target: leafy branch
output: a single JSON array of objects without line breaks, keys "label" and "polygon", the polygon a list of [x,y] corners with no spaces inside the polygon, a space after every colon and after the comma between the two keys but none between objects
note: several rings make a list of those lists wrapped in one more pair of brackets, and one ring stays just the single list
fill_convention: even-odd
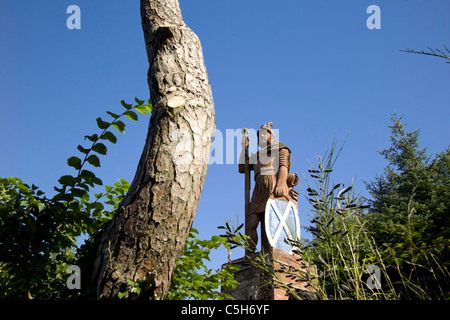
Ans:
[{"label": "leafy branch", "polygon": [[[138,116],[135,111],[145,115],[152,112],[152,107],[150,99],[147,104],[142,100],[135,98],[137,105],[128,104],[123,100],[120,102],[125,109],[124,113],[116,114],[110,111],[106,113],[112,117],[112,121],[108,122],[99,117],[96,120],[98,128],[103,131],[99,134],[86,135],[84,138],[92,142],[89,148],[86,148],[81,145],[77,147],[78,151],[84,155],[83,160],[75,155],[66,160],[68,165],[78,171],[76,176],[68,175],[62,176],[58,182],[63,186],[60,188],[54,187],[58,193],[53,200],[68,200],[73,197],[77,197],[81,198],[85,197],[90,187],[97,185],[103,185],[103,182],[91,171],[84,169],[85,164],[87,163],[95,167],[100,167],[100,160],[97,154],[102,155],[106,155],[108,150],[106,146],[102,141],[108,141],[114,144],[118,141],[114,133],[110,131],[111,126],[120,133],[125,133],[126,124],[121,119],[125,117],[133,121],[138,121]],[[70,188],[67,194],[66,188]]]},{"label": "leafy branch", "polygon": [[203,300],[210,299],[232,299],[232,297],[224,293],[217,290],[221,286],[236,287],[238,283],[234,280],[233,271],[238,268],[233,265],[227,265],[218,270],[212,270],[207,268],[204,261],[210,261],[210,254],[212,249],[217,249],[222,246],[228,250],[230,246],[224,237],[214,235],[208,240],[201,240],[197,238],[198,232],[195,228],[191,228],[188,239],[185,244],[183,252],[177,262],[171,285],[167,299],[171,300],[188,299],[199,299]]}]

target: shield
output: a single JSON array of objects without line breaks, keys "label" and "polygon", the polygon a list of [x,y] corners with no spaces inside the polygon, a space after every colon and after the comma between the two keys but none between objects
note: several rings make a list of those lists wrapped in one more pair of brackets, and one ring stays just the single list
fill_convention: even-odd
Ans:
[{"label": "shield", "polygon": [[293,202],[276,199],[269,199],[267,202],[265,212],[265,229],[268,240],[271,246],[290,253],[294,248],[292,245],[286,242],[289,239],[296,240],[300,239],[300,222],[299,222],[297,206]]}]

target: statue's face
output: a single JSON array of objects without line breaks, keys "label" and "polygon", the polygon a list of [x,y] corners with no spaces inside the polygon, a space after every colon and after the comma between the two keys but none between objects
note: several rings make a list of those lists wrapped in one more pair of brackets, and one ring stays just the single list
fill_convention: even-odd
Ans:
[{"label": "statue's face", "polygon": [[258,139],[258,145],[262,148],[266,147],[266,146],[270,145],[271,141],[271,133],[268,131],[264,129],[260,129],[262,130],[259,130]]}]

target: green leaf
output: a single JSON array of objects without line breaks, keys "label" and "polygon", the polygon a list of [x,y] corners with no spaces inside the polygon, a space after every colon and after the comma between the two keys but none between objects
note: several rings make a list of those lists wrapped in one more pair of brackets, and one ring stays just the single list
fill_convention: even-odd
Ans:
[{"label": "green leaf", "polygon": [[84,138],[89,140],[93,142],[96,142],[94,141],[98,140],[98,135],[96,134],[94,134],[90,136],[86,135]]},{"label": "green leaf", "polygon": [[80,145],[78,145],[77,149],[81,152],[85,154],[88,154],[90,150],[91,149],[86,149]]},{"label": "green leaf", "polygon": [[106,112],[114,118],[114,120],[120,117],[120,115],[118,115],[112,112],[108,111]]},{"label": "green leaf", "polygon": [[62,185],[71,186],[75,184],[77,179],[70,175],[64,175],[57,181]]},{"label": "green leaf", "polygon": [[128,292],[119,292],[118,294],[118,298],[121,299],[128,294],[126,293]]},{"label": "green leaf", "polygon": [[85,182],[81,181],[83,182],[79,182],[78,185],[81,188],[87,191],[91,190],[88,188],[90,187],[94,187],[94,184],[93,183]]},{"label": "green leaf", "polygon": [[100,167],[100,162],[99,158],[95,155],[90,155],[86,160],[88,163],[96,167]]},{"label": "green leaf", "polygon": [[125,124],[121,121],[119,120],[112,124],[113,127],[121,133],[125,133]]},{"label": "green leaf", "polygon": [[132,108],[132,105],[131,104],[127,104],[123,99],[121,102],[122,106],[126,108],[128,110]]},{"label": "green leaf", "polygon": [[108,140],[114,144],[117,142],[117,138],[116,137],[112,132],[108,131],[106,131],[101,137],[100,135],[100,139],[104,140]]},{"label": "green leaf", "polygon": [[94,207],[94,211],[93,215],[95,216],[99,216],[102,212],[104,210],[104,206],[103,204],[99,202],[96,202],[92,204],[93,209]]},{"label": "green leaf", "polygon": [[99,143],[95,144],[92,148],[92,150],[100,154],[105,155],[107,154],[107,147],[102,143]]},{"label": "green leaf", "polygon": [[116,187],[120,187],[125,189],[128,190],[130,186],[130,184],[127,180],[123,179],[118,179],[119,182],[118,182],[114,184]]},{"label": "green leaf", "polygon": [[139,99],[135,97],[135,100],[138,105],[143,105],[145,102],[145,100],[139,100]]},{"label": "green leaf", "polygon": [[131,120],[133,121],[137,121],[138,120],[138,116],[134,111],[130,110],[129,110],[125,112],[124,115],[125,116]]},{"label": "green leaf", "polygon": [[97,126],[101,129],[105,129],[109,127],[110,125],[110,123],[102,120],[101,117],[99,117],[95,120],[97,121]]},{"label": "green leaf", "polygon": [[149,103],[144,106],[147,108],[147,109],[150,114],[152,111],[152,106],[151,101],[149,98]]},{"label": "green leaf", "polygon": [[145,115],[147,114],[147,107],[144,105],[136,105],[134,109],[139,112]]},{"label": "green leaf", "polygon": [[37,203],[38,211],[41,212],[43,211],[41,210],[44,210],[46,206],[45,205],[44,203],[40,202]]},{"label": "green leaf", "polygon": [[81,169],[81,159],[77,157],[73,156],[67,160],[67,164],[72,167],[73,167],[77,170]]},{"label": "green leaf", "polygon": [[[72,188],[71,191],[72,196],[75,197],[80,198],[84,197],[87,193],[87,191],[82,189],[76,188]],[[73,203],[74,205],[76,204],[74,203]]]},{"label": "green leaf", "polygon": [[[101,185],[103,185],[103,183],[101,179],[97,178],[93,172],[86,170],[82,170],[80,174],[80,176],[83,180],[84,178],[85,183],[91,186],[92,187],[94,187],[94,184]],[[83,187],[83,184],[80,184],[80,187]],[[88,191],[88,188],[87,189]]]},{"label": "green leaf", "polygon": [[83,170],[81,171],[79,176],[86,180],[88,180],[92,178],[95,178],[96,177],[94,173],[88,170]]},{"label": "green leaf", "polygon": [[92,182],[95,184],[99,185],[103,185],[103,183],[101,179],[96,177],[95,177],[91,179],[91,183]]}]

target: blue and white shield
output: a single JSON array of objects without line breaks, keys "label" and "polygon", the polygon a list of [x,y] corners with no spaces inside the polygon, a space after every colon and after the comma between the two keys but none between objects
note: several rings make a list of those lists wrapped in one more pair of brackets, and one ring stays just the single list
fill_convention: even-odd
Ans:
[{"label": "blue and white shield", "polygon": [[265,212],[265,229],[268,240],[271,246],[286,252],[290,252],[295,248],[289,243],[288,239],[295,240],[300,240],[300,225],[297,207],[293,202],[274,199],[269,199],[267,202]]}]

